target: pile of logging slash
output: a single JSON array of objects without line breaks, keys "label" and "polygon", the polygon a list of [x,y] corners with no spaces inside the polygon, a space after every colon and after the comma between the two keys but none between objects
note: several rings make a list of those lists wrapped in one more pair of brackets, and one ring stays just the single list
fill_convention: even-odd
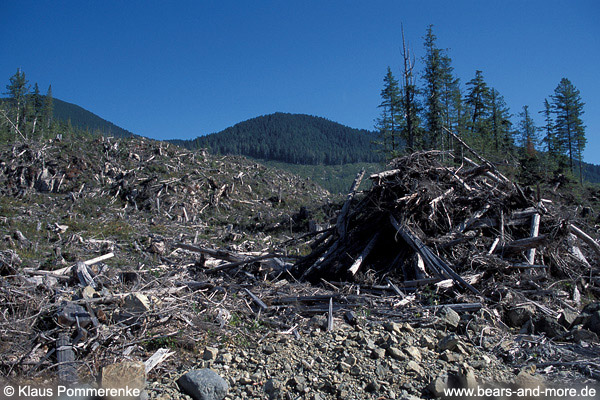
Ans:
[{"label": "pile of logging slash", "polygon": [[[465,157],[452,163],[452,153],[438,151],[416,152],[391,162],[391,169],[369,176],[374,186],[364,194],[357,196],[356,191],[364,173],[358,175],[334,226],[322,233],[313,243],[313,251],[296,263],[296,274],[312,282],[322,279],[363,282],[367,279],[379,279],[407,290],[414,289],[422,284],[440,282],[476,295],[480,295],[483,280],[500,271],[505,275],[512,271],[535,275],[570,276],[592,268],[587,260],[600,254],[598,243],[575,225],[574,216],[551,200],[542,198],[539,190],[523,189],[500,173],[492,164],[477,155],[477,162]],[[582,251],[575,236],[589,245]]]}]

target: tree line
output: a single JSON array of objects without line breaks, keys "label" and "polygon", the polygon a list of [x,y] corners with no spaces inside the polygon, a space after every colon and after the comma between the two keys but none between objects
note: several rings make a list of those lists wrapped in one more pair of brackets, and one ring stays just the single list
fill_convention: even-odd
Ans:
[{"label": "tree line", "polygon": [[376,138],[375,132],[354,129],[323,118],[302,114],[292,114],[279,112],[250,119],[239,123],[220,132],[198,137],[190,141],[174,140],[172,142],[190,149],[207,148],[213,153],[243,155],[255,158],[285,162],[290,164],[327,165],[337,165],[361,162],[377,162],[381,160],[381,155],[375,152],[375,147],[372,143]]},{"label": "tree line", "polygon": [[447,49],[440,49],[431,24],[424,37],[425,54],[422,58],[423,69],[419,74],[415,69],[415,59],[411,56],[402,31],[402,59],[400,79],[396,78],[391,68],[387,68],[381,93],[380,115],[375,126],[379,134],[380,147],[387,157],[393,158],[403,152],[427,149],[453,150],[457,147],[449,131],[453,132],[474,148],[489,158],[498,161],[518,161],[520,178],[524,181],[534,182],[544,175],[567,173],[576,175],[583,181],[583,153],[586,144],[585,127],[581,118],[584,104],[579,92],[569,79],[563,77],[550,97],[545,99],[540,113],[544,118],[544,126],[539,127],[535,125],[529,106],[525,104],[517,115],[517,124],[512,123],[513,116],[503,97],[497,90],[486,83],[482,70],[475,71],[475,75],[462,89],[460,80],[454,76],[452,62]]},{"label": "tree line", "polygon": [[11,135],[15,136],[19,136],[23,139],[38,137],[51,133],[54,127],[53,120],[53,104],[52,87],[50,85],[45,96],[41,95],[37,82],[31,87],[23,71],[19,68],[14,75],[9,78],[9,82],[3,95],[9,96],[0,103],[0,119],[2,117],[0,133],[2,139],[9,139]]}]

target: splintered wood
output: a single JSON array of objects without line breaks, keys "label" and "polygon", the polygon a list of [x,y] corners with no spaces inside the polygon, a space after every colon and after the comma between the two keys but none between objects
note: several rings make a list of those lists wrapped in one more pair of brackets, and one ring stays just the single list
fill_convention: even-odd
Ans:
[{"label": "splintered wood", "polygon": [[325,279],[347,280],[353,282],[376,279],[384,280],[392,288],[402,287],[402,282],[434,278],[447,282],[442,286],[470,292],[474,296],[482,292],[460,275],[493,268],[515,271],[541,269],[546,270],[562,263],[555,256],[558,247],[575,255],[569,259],[585,260],[574,245],[565,243],[569,232],[581,239],[600,255],[600,244],[573,224],[565,225],[546,206],[552,204],[506,178],[494,165],[475,153],[480,164],[464,157],[465,164],[456,167],[442,163],[441,158],[452,154],[435,150],[415,153],[392,161],[390,169],[370,176],[374,186],[360,197],[355,194],[356,180],[337,219],[336,227],[313,245],[313,251],[296,263],[297,273],[304,279],[314,282]]}]

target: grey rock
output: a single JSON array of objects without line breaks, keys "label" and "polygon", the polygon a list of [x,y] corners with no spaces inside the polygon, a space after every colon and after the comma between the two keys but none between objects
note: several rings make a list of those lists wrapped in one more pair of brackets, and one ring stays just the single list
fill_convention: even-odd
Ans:
[{"label": "grey rock", "polygon": [[424,371],[422,367],[416,362],[411,360],[411,361],[408,362],[406,367],[407,371],[411,371],[416,373],[419,378],[425,377],[424,376]]},{"label": "grey rock", "polygon": [[417,361],[417,362],[421,362],[422,358],[421,351],[417,348],[413,346],[410,346],[404,349],[404,351],[409,355],[411,359]]},{"label": "grey rock", "polygon": [[280,382],[274,379],[269,379],[265,382],[264,386],[264,390],[267,395],[270,399],[276,399],[279,395],[282,386]]},{"label": "grey rock", "polygon": [[561,313],[559,317],[558,322],[564,327],[568,329],[572,327],[578,315],[576,312],[569,309],[564,309]]},{"label": "grey rock", "polygon": [[387,350],[387,351],[390,356],[396,360],[402,360],[400,361],[407,360],[408,357],[400,350],[394,347],[389,347]]},{"label": "grey rock", "polygon": [[208,361],[212,361],[216,359],[218,354],[218,349],[213,347],[206,347],[203,354],[203,360]]},{"label": "grey rock", "polygon": [[437,377],[427,386],[427,390],[435,397],[441,397],[445,395],[444,390],[450,387],[450,378],[448,374],[444,374]]},{"label": "grey rock", "polygon": [[441,352],[448,350],[452,351],[456,349],[460,341],[459,336],[455,334],[451,334],[442,338],[438,343],[438,350]]},{"label": "grey rock", "polygon": [[393,322],[385,322],[383,326],[385,330],[391,333],[397,334],[401,334],[402,330],[401,331],[401,326],[399,323]]},{"label": "grey rock", "polygon": [[563,335],[567,332],[566,328],[560,324],[557,320],[552,318],[548,316],[544,316],[537,321],[535,325],[538,331],[546,333],[548,337],[555,337]]},{"label": "grey rock", "polygon": [[591,343],[599,343],[599,338],[597,334],[589,330],[579,328],[581,329],[575,329],[570,332],[570,336],[572,337],[572,341],[576,343],[582,342]]},{"label": "grey rock", "polygon": [[372,380],[366,385],[365,390],[367,392],[372,393],[376,392],[380,390],[381,386],[377,381],[373,380]]},{"label": "grey rock", "polygon": [[228,383],[214,371],[209,369],[203,369],[199,370],[193,370],[180,377],[177,381],[178,386],[182,392],[190,396],[195,400],[222,400],[226,396],[229,389]]},{"label": "grey rock", "polygon": [[597,334],[598,335],[600,335],[600,311],[596,311],[592,313],[591,313],[590,317],[587,320],[584,325],[584,328],[589,330]]},{"label": "grey rock", "polygon": [[505,315],[505,319],[508,326],[515,328],[520,328],[534,316],[536,311],[535,306],[527,304],[522,306],[514,307],[506,311]]},{"label": "grey rock", "polygon": [[455,311],[451,307],[445,306],[440,309],[439,314],[440,320],[448,327],[453,329],[457,328],[460,322],[460,315]]}]

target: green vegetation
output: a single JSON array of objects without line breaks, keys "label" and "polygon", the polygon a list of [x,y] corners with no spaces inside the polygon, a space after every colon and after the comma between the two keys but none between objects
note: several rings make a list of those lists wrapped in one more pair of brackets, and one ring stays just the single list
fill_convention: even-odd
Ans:
[{"label": "green vegetation", "polygon": [[[323,187],[333,194],[347,193],[356,175],[361,169],[365,169],[367,175],[380,171],[382,167],[381,163],[353,163],[337,165],[309,165],[293,164],[276,161],[264,160],[258,160],[263,164],[280,169],[287,170],[303,178],[307,178]],[[367,179],[363,179],[360,189],[365,189],[369,183]]]},{"label": "green vegetation", "polygon": [[132,137],[132,133],[76,105],[53,98],[51,84],[49,87],[46,96],[41,95],[38,84],[34,84],[32,89],[23,71],[19,70],[11,77],[4,93],[8,98],[0,99],[0,141],[12,141],[18,137],[22,139],[31,139],[52,138],[59,134],[65,137],[89,136],[91,133],[121,137]]},{"label": "green vegetation", "polygon": [[[549,179],[563,175],[572,178],[577,176],[582,185],[584,177],[598,183],[600,169],[583,162],[582,156],[586,145],[585,128],[581,119],[584,104],[577,89],[567,78],[562,78],[551,97],[543,102],[544,127],[540,129],[534,125],[529,106],[525,105],[518,115],[518,123],[513,125],[511,113],[500,93],[488,85],[481,70],[476,70],[474,78],[467,82],[464,97],[461,93],[460,81],[454,77],[450,58],[445,50],[439,49],[433,27],[429,25],[424,39],[425,55],[423,59],[422,86],[420,90],[411,85],[413,68],[406,45],[403,40],[404,80],[401,88],[389,67],[385,75],[383,88],[381,92],[381,115],[376,124],[383,150],[388,158],[393,158],[404,152],[433,149],[452,150],[457,148],[447,130],[451,130],[482,155],[497,164],[501,164],[523,183],[533,184],[543,177]],[[420,101],[413,97],[420,93],[423,109],[419,108]],[[420,129],[418,111],[424,123],[424,129]],[[401,141],[404,145],[404,150],[397,147]],[[545,136],[540,140],[540,131]]]},{"label": "green vegetation", "polygon": [[191,149],[206,148],[213,153],[222,154],[243,155],[259,159],[265,159],[295,164],[304,164],[315,165],[319,164],[330,165],[363,162],[377,162],[382,158],[374,152],[376,135],[372,132],[350,128],[323,118],[300,114],[277,113],[251,119],[237,124],[221,132],[199,137],[193,140],[171,140],[172,143]]}]

